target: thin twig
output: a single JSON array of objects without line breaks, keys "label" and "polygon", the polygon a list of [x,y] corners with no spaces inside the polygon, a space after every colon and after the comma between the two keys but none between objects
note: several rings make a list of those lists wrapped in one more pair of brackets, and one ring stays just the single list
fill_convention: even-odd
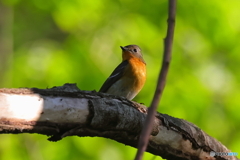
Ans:
[{"label": "thin twig", "polygon": [[166,38],[164,40],[164,52],[163,56],[162,67],[159,74],[157,85],[153,99],[151,104],[148,110],[148,114],[139,139],[138,150],[136,155],[135,160],[141,160],[144,152],[146,149],[148,144],[149,138],[150,132],[151,134],[154,119],[157,108],[158,105],[165,86],[167,73],[168,73],[169,65],[170,64],[172,47],[174,31],[175,24],[176,4],[176,0],[169,0],[169,4],[168,19],[168,25]]}]

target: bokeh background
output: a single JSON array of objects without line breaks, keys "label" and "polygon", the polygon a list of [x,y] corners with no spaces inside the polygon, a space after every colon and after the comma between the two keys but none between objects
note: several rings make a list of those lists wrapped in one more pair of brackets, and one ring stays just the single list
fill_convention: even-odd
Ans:
[{"label": "bokeh background", "polygon": [[[136,44],[141,47],[147,64],[148,77],[144,88],[134,100],[149,106],[153,96],[161,63],[163,48],[163,39],[166,34],[167,6],[168,0],[135,1],[131,0],[49,0],[0,0],[0,88],[8,88],[31,87],[44,88],[63,85],[65,83],[76,83],[81,90],[98,90],[104,81],[121,61],[121,52],[120,45]],[[234,0],[225,1],[219,0],[204,0],[198,1],[187,0],[178,2],[175,33],[172,59],[166,85],[160,106],[159,111],[179,118],[185,119],[195,124],[207,133],[220,141],[234,152],[240,153],[240,71],[240,0]],[[132,160],[136,152],[136,149],[105,138],[90,138],[68,137],[58,142],[48,142],[46,136],[34,134],[21,134],[19,135],[0,135],[0,160],[7,160],[86,160]],[[143,159],[148,160],[153,159],[160,160],[160,158],[146,152]]]}]

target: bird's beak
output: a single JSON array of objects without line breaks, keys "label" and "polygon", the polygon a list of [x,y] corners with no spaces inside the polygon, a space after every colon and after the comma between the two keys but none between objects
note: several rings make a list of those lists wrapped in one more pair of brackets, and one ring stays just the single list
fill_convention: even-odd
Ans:
[{"label": "bird's beak", "polygon": [[124,51],[128,50],[124,47],[120,46],[120,48]]}]

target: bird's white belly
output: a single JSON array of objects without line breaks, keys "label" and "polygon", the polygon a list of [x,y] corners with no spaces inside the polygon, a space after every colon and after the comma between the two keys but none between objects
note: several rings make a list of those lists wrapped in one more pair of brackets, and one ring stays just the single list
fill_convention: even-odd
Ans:
[{"label": "bird's white belly", "polygon": [[126,97],[127,99],[131,100],[136,96],[138,92],[134,91],[133,87],[135,87],[131,84],[127,84],[123,83],[123,80],[119,79],[121,80],[119,80],[112,85],[108,90],[107,93],[110,94],[120,96]]}]

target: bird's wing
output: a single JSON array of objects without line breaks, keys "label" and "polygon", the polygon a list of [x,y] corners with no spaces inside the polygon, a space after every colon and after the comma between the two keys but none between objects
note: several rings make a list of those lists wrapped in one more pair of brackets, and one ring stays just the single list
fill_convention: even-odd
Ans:
[{"label": "bird's wing", "polygon": [[124,61],[117,66],[110,76],[104,83],[100,89],[99,92],[107,92],[108,90],[112,85],[113,84],[121,78],[127,65],[128,65],[128,61],[126,60]]}]

